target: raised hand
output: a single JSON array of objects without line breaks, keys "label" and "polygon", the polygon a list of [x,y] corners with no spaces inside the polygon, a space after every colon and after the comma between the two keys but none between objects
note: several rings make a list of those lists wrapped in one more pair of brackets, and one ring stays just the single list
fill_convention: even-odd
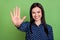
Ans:
[{"label": "raised hand", "polygon": [[21,20],[20,13],[20,9],[21,8],[17,7],[15,8],[14,9],[12,13],[12,11],[10,12],[13,24],[17,26],[18,28],[20,26],[26,17],[25,15]]}]

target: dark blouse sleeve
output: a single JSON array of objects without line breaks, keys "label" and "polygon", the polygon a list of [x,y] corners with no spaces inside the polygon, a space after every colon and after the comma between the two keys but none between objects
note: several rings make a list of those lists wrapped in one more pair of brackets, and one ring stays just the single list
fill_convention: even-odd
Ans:
[{"label": "dark blouse sleeve", "polygon": [[48,40],[54,40],[53,33],[52,26],[48,25]]},{"label": "dark blouse sleeve", "polygon": [[27,22],[23,22],[17,29],[21,30],[21,31],[25,32],[29,31],[29,24],[31,23]]}]

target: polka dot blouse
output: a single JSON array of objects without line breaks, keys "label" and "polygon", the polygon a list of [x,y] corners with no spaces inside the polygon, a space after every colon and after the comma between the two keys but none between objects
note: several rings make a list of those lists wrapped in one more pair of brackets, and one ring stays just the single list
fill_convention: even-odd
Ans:
[{"label": "polka dot blouse", "polygon": [[50,25],[46,24],[47,25],[48,33],[48,37],[46,34],[44,30],[44,27],[42,23],[38,26],[37,25],[33,23],[31,27],[32,33],[30,31],[30,22],[23,22],[18,29],[24,32],[26,32],[26,40],[53,40],[53,34],[52,27]]}]

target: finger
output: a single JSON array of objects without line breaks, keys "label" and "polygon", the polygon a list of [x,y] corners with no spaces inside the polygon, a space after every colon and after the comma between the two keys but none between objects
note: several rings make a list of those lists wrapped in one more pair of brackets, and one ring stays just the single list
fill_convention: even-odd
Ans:
[{"label": "finger", "polygon": [[15,12],[15,7],[13,11],[14,13],[14,17],[16,15]]},{"label": "finger", "polygon": [[10,12],[11,18],[13,18],[13,16],[12,12]]},{"label": "finger", "polygon": [[18,11],[17,16],[20,17],[20,8],[18,6]]},{"label": "finger", "polygon": [[25,16],[22,18],[23,22],[26,18],[26,16]]},{"label": "finger", "polygon": [[17,5],[15,11],[16,17],[17,15]]}]

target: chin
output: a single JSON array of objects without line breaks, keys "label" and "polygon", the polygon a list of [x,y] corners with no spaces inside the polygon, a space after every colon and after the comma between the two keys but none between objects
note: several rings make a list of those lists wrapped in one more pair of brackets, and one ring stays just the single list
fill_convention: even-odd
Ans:
[{"label": "chin", "polygon": [[39,21],[41,19],[35,19],[35,21]]}]

